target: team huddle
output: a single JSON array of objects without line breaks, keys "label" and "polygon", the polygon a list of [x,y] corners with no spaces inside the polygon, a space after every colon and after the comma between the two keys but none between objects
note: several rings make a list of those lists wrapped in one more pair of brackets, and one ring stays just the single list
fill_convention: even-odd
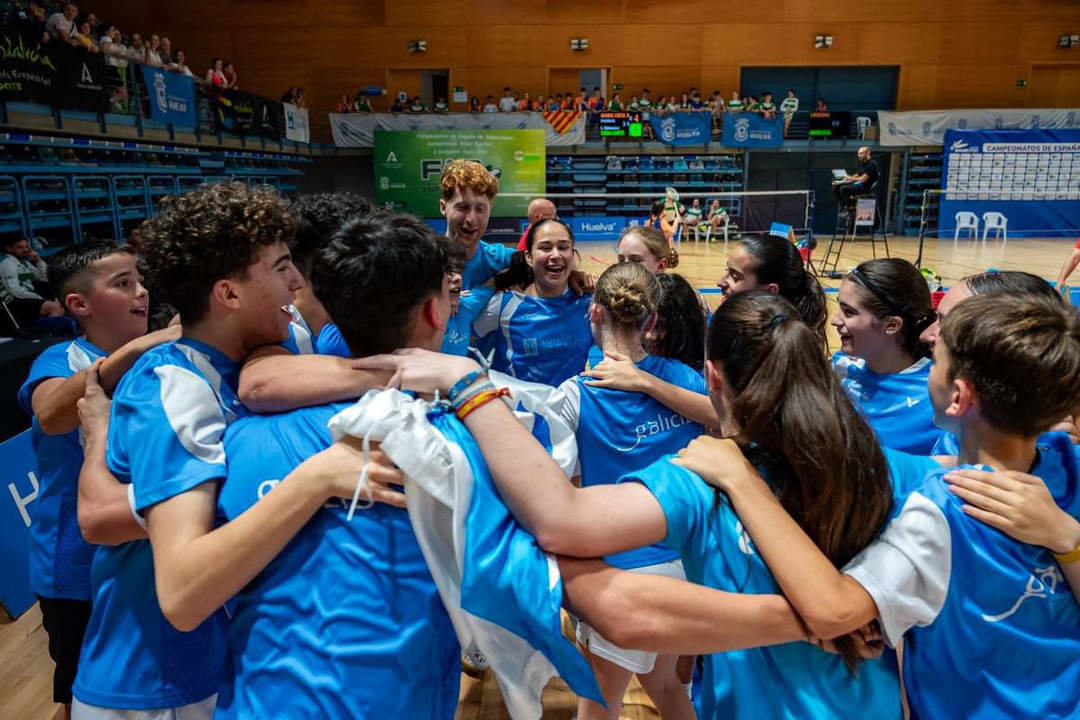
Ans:
[{"label": "team huddle", "polygon": [[[579,719],[616,718],[633,674],[664,718],[762,718],[903,717],[1080,718],[1080,477],[1072,418],[1080,400],[1080,319],[1044,280],[1023,272],[982,273],[955,284],[933,311],[929,288],[916,267],[900,259],[867,260],[845,276],[830,320],[822,288],[786,238],[747,236],[733,249],[721,285],[725,299],[713,313],[674,267],[679,257],[659,229],[632,226],[618,240],[618,262],[595,277],[577,270],[573,231],[555,217],[532,222],[522,252],[481,241],[499,185],[482,164],[454,160],[440,178],[446,235],[411,216],[386,212],[351,194],[305,196],[293,202],[231,182],[168,199],[127,245],[95,242],[68,247],[49,258],[49,282],[83,335],[42,352],[18,396],[31,414],[41,489],[31,534],[31,577],[56,665],[53,696],[78,720],[283,717],[454,718],[462,672],[495,671],[514,717],[540,716],[539,687],[556,672],[579,694]],[[557,630],[560,605],[570,615],[578,651]],[[825,332],[831,321],[841,350],[829,358]],[[159,304],[173,322],[147,332]]]}]

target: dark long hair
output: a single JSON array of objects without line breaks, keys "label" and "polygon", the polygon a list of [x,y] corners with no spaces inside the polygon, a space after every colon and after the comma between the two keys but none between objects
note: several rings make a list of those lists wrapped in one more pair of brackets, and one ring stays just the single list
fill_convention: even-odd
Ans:
[{"label": "dark long hair", "polygon": [[754,273],[759,285],[777,284],[778,294],[793,303],[802,321],[819,337],[822,350],[827,346],[825,331],[827,318],[827,311],[824,293],[817,279],[805,269],[803,261],[796,247],[785,238],[769,235],[745,236],[739,244],[755,261]]},{"label": "dark long hair", "polygon": [[[784,508],[837,568],[844,566],[879,534],[893,503],[887,464],[872,429],[854,408],[829,367],[816,334],[800,320],[796,307],[780,296],[759,290],[736,294],[724,302],[713,316],[708,335],[708,358],[722,367],[735,398],[730,413],[739,429],[736,439],[748,459],[761,470]],[[852,671],[859,658],[850,637],[838,638],[835,645]]]},{"label": "dark long hair", "polygon": [[922,332],[935,321],[929,288],[921,272],[909,261],[899,258],[881,258],[862,262],[845,277],[857,286],[860,297],[865,307],[878,319],[895,316],[903,320],[899,338],[902,349],[915,358],[927,355],[929,348],[918,339]]},{"label": "dark long hair", "polygon": [[[517,251],[512,255],[508,267],[494,275],[493,282],[496,290],[501,291],[531,284],[535,280],[532,268],[527,262],[524,251]],[[526,246],[530,253],[534,244],[539,230],[549,224],[554,223],[560,225],[566,229],[573,247],[575,243],[574,234],[569,225],[555,218],[545,218],[531,225],[526,235]]]},{"label": "dark long hair", "polygon": [[697,293],[685,278],[678,274],[664,273],[656,276],[662,290],[662,295],[657,311],[657,324],[654,331],[655,339],[646,349],[654,355],[676,359],[700,372],[704,365],[704,349],[706,328],[704,311]]}]

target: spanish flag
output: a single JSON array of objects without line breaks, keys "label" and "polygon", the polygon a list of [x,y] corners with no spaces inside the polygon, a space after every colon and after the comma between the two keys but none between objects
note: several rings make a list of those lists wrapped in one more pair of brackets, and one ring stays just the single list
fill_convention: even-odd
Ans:
[{"label": "spanish flag", "polygon": [[548,111],[544,112],[543,116],[545,120],[558,134],[562,134],[571,128],[581,115],[580,111],[560,111]]}]

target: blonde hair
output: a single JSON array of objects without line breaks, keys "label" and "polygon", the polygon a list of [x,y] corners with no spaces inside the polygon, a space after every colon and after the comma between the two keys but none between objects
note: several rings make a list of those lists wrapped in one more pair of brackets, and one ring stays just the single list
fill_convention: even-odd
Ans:
[{"label": "blonde hair", "polygon": [[609,267],[602,273],[597,281],[593,299],[596,304],[608,311],[617,324],[623,326],[641,327],[645,321],[655,313],[660,302],[662,293],[661,287],[655,276],[639,263],[621,263]]},{"label": "blonde hair", "polygon": [[619,239],[620,244],[622,239],[632,235],[638,236],[647,249],[658,260],[667,259],[667,268],[676,268],[679,262],[679,256],[677,250],[669,244],[663,232],[652,226],[645,225],[629,227],[623,231]]},{"label": "blonde hair", "polygon": [[498,180],[480,163],[475,161],[458,159],[450,162],[444,167],[440,179],[441,194],[444,199],[449,200],[458,190],[468,188],[493,200],[498,192]]}]

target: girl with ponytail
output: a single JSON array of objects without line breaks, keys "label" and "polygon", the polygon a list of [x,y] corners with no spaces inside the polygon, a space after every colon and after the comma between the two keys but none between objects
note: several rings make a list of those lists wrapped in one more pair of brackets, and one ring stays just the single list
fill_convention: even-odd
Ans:
[{"label": "girl with ponytail", "polygon": [[834,370],[852,400],[863,412],[885,446],[917,455],[929,456],[941,432],[933,423],[933,410],[927,388],[931,361],[919,335],[935,320],[929,289],[919,270],[905,259],[883,258],[863,262],[851,271],[839,286],[837,311],[830,322],[840,337],[841,349],[832,358]]}]

